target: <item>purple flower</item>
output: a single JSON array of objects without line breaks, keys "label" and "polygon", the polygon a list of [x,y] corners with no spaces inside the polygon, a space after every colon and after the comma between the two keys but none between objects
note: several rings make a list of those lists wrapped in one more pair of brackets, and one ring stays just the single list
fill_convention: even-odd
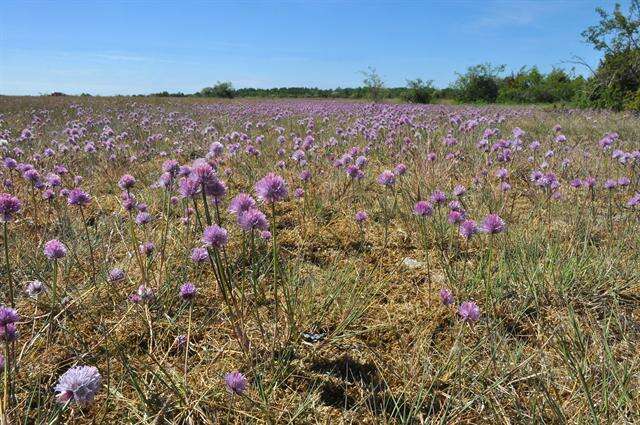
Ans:
[{"label": "purple flower", "polygon": [[426,217],[431,216],[433,213],[433,208],[431,204],[426,201],[418,201],[415,205],[413,210],[414,214],[419,216]]},{"label": "purple flower", "polygon": [[125,273],[122,269],[118,268],[114,268],[109,271],[108,276],[108,281],[111,282],[115,282],[123,280],[125,277]]},{"label": "purple flower", "polygon": [[627,177],[620,177],[617,182],[618,186],[625,187],[629,185],[630,185],[631,182],[629,178]]},{"label": "purple flower", "polygon": [[138,213],[135,219],[135,222],[139,225],[143,225],[148,224],[151,220],[152,219],[151,215],[147,212],[141,212],[139,213]]},{"label": "purple flower", "polygon": [[260,231],[260,235],[261,239],[266,240],[267,240],[271,239],[272,235],[270,231],[266,230],[265,230],[261,232]]},{"label": "purple flower", "polygon": [[637,193],[628,200],[626,205],[629,207],[635,207],[639,205],[640,205],[640,192],[638,193]]},{"label": "purple flower", "polygon": [[439,190],[435,190],[431,195],[430,198],[431,202],[436,205],[444,204],[447,200],[446,195],[443,191]]},{"label": "purple flower", "polygon": [[613,179],[607,179],[604,184],[604,187],[609,190],[610,190],[614,189],[617,185],[617,181]]},{"label": "purple flower", "polygon": [[180,289],[180,293],[179,293],[181,298],[186,301],[190,301],[195,297],[197,290],[197,288],[192,283],[188,282],[186,282],[186,283],[182,285]]},{"label": "purple flower", "polygon": [[465,322],[472,323],[476,322],[480,316],[480,309],[476,303],[472,301],[464,301],[460,306],[458,312],[460,316]]},{"label": "purple flower", "polygon": [[7,342],[11,342],[18,339],[18,333],[17,328],[15,323],[10,323],[5,325],[0,326],[0,340]]},{"label": "purple flower", "polygon": [[55,260],[60,259],[66,256],[67,250],[64,244],[57,239],[53,239],[45,243],[44,248],[44,253],[47,258],[51,260]]},{"label": "purple flower", "polygon": [[186,178],[184,178],[179,181],[178,191],[183,198],[192,198],[200,191],[200,186],[198,182],[194,180]]},{"label": "purple flower", "polygon": [[311,178],[311,172],[307,170],[305,170],[300,173],[299,178],[304,182],[308,182]]},{"label": "purple flower", "polygon": [[402,163],[398,163],[400,164],[397,164],[394,170],[394,172],[397,176],[401,176],[405,174],[407,169],[406,165]]},{"label": "purple flower", "polygon": [[0,217],[3,222],[7,222],[12,221],[15,214],[19,212],[22,206],[20,200],[16,197],[10,194],[2,193],[0,196]]},{"label": "purple flower", "polygon": [[267,230],[269,226],[268,222],[265,215],[257,209],[252,208],[238,215],[238,223],[241,228],[246,231],[250,231],[255,229],[262,230]]},{"label": "purple flower", "polygon": [[155,245],[152,241],[148,241],[146,242],[145,242],[139,246],[139,252],[144,255],[148,257],[150,257],[153,253],[155,249]]},{"label": "purple flower", "polygon": [[191,256],[190,257],[193,262],[197,263],[201,263],[207,260],[208,256],[208,252],[205,248],[197,247],[198,248],[194,248],[191,252]]},{"label": "purple flower", "polygon": [[482,226],[482,232],[490,234],[495,234],[500,233],[506,230],[506,224],[500,216],[496,214],[490,214],[485,217]]},{"label": "purple flower", "polygon": [[454,303],[454,298],[452,292],[445,288],[442,288],[439,293],[442,304],[446,306],[450,305]]},{"label": "purple flower", "polygon": [[246,391],[248,384],[246,377],[240,372],[236,371],[237,372],[231,372],[226,374],[224,378],[225,383],[227,391],[231,394],[242,395]]},{"label": "purple flower", "polygon": [[361,223],[365,222],[368,218],[368,214],[364,211],[358,211],[357,213],[356,211],[355,218],[356,222]]},{"label": "purple flower", "polygon": [[227,231],[223,228],[216,225],[211,225],[213,226],[206,227],[203,233],[202,241],[208,246],[215,248],[220,248],[227,244],[228,239],[228,235]]},{"label": "purple flower", "polygon": [[388,170],[385,170],[378,176],[377,181],[378,183],[386,187],[390,187],[394,185],[396,180],[396,176],[392,171]]},{"label": "purple flower", "polygon": [[245,193],[240,193],[233,198],[229,205],[228,211],[233,214],[237,214],[238,215],[254,207],[255,207],[256,203],[254,199],[249,195]]},{"label": "purple flower", "polygon": [[451,210],[448,215],[448,220],[450,224],[459,224],[463,222],[465,218],[465,214],[463,211]]},{"label": "purple flower", "polygon": [[45,289],[44,284],[37,280],[29,281],[25,289],[26,294],[31,297],[35,298],[42,293]]},{"label": "purple flower", "polygon": [[91,202],[91,197],[85,192],[79,188],[75,188],[70,191],[67,197],[67,201],[69,205],[73,205],[82,207],[87,205]]},{"label": "purple flower", "polygon": [[582,182],[579,178],[576,178],[570,181],[570,186],[574,188],[579,188],[581,187],[583,183]]},{"label": "purple flower", "polygon": [[55,388],[58,401],[62,403],[73,402],[80,404],[86,404],[92,401],[100,387],[101,377],[96,367],[90,366],[77,366],[69,369],[60,377]]},{"label": "purple flower", "polygon": [[135,293],[130,296],[130,300],[135,303],[146,302],[151,302],[155,297],[154,290],[144,285],[140,285]]},{"label": "purple flower", "polygon": [[459,231],[460,235],[467,239],[471,238],[472,236],[478,232],[478,227],[475,221],[470,219],[462,222],[460,226]]},{"label": "purple flower", "polygon": [[453,190],[453,192],[454,196],[459,197],[463,196],[466,192],[466,188],[464,186],[460,185],[456,185]]},{"label": "purple flower", "polygon": [[255,190],[258,197],[264,202],[268,204],[274,203],[283,200],[287,197],[288,192],[286,183],[282,177],[274,173],[269,173],[255,184]]},{"label": "purple flower", "polygon": [[4,326],[18,322],[20,319],[20,317],[16,310],[12,308],[4,306],[0,306],[0,326]]},{"label": "purple flower", "polygon": [[596,185],[596,179],[590,175],[583,180],[583,185],[588,188],[594,188]]},{"label": "purple flower", "polygon": [[216,177],[204,181],[203,185],[204,191],[207,196],[211,196],[217,199],[219,199],[225,196],[227,192],[227,188],[225,183],[221,180]]},{"label": "purple flower", "polygon": [[123,190],[128,190],[132,188],[135,184],[136,180],[132,175],[126,174],[120,178],[118,183],[118,187]]}]

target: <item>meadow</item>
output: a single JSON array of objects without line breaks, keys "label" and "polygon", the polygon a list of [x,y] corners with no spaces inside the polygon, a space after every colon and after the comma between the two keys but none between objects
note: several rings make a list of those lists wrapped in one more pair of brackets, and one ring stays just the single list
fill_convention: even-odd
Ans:
[{"label": "meadow", "polygon": [[5,423],[296,423],[469,423],[635,423],[640,421],[640,252],[640,119],[629,113],[525,107],[386,104],[323,100],[238,100],[48,97],[0,97],[2,259],[1,263],[2,417]]}]

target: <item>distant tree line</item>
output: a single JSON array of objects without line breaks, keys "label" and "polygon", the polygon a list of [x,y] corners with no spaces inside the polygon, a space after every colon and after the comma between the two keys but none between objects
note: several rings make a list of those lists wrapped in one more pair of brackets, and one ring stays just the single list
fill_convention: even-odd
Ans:
[{"label": "distant tree line", "polygon": [[[235,89],[230,82],[220,82],[189,96],[220,98],[333,98],[382,100],[387,99],[398,99],[413,103],[430,103],[440,99],[449,99],[462,103],[564,103],[587,107],[640,110],[640,0],[631,0],[630,8],[625,15],[618,3],[611,14],[600,8],[595,9],[601,18],[599,23],[586,29],[582,34],[583,38],[596,49],[603,52],[604,56],[595,70],[591,68],[580,58],[573,58],[572,64],[587,66],[592,74],[587,78],[560,68],[554,68],[548,73],[542,73],[536,66],[523,68],[505,75],[505,66],[486,63],[469,67],[463,74],[457,74],[456,82],[443,89],[433,87],[432,81],[408,80],[405,87],[386,88],[381,76],[371,67],[362,72],[363,83],[362,87],[326,89],[312,87],[248,88]],[[179,98],[187,94],[165,92],[153,94],[162,97],[174,96]]]}]

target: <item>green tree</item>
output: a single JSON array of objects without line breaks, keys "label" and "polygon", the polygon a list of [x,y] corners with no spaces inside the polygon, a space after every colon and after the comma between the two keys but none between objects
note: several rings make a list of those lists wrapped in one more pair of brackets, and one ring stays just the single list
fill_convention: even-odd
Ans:
[{"label": "green tree", "polygon": [[595,11],[601,16],[598,24],[588,27],[582,34],[585,40],[599,50],[604,52],[604,57],[600,62],[598,67],[586,84],[580,103],[585,106],[592,106],[608,108],[619,110],[624,108],[637,109],[637,99],[640,88],[640,0],[632,0],[627,14],[622,11],[620,4],[616,4],[611,14],[599,7]]},{"label": "green tree", "polygon": [[494,103],[498,97],[499,91],[500,74],[505,71],[505,65],[494,66],[489,63],[483,63],[468,68],[466,74],[459,74],[454,86],[457,99],[464,102],[483,102]]},{"label": "green tree", "polygon": [[200,95],[204,97],[229,98],[235,97],[235,91],[231,82],[218,82],[215,86],[211,87],[207,87],[201,90]]},{"label": "green tree", "polygon": [[369,66],[367,70],[360,73],[364,76],[363,83],[368,93],[370,98],[375,102],[380,101],[384,96],[384,83],[381,77],[377,72],[375,68]]},{"label": "green tree", "polygon": [[407,80],[407,88],[402,92],[401,97],[405,101],[413,103],[421,103],[425,104],[431,102],[435,94],[435,90],[433,86],[433,81],[431,80],[426,81],[426,82],[419,78],[412,80]]}]

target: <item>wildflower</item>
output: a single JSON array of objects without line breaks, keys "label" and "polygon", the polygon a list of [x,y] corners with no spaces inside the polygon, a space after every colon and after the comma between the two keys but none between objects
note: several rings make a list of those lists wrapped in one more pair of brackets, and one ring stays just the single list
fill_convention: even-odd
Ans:
[{"label": "wildflower", "polygon": [[579,188],[581,187],[583,183],[579,178],[576,178],[570,181],[570,186],[574,188]]},{"label": "wildflower", "polygon": [[615,188],[617,185],[617,181],[612,179],[607,179],[604,184],[604,187],[609,190],[615,189]]},{"label": "wildflower", "polygon": [[152,241],[148,241],[146,242],[145,242],[139,246],[139,252],[144,255],[148,257],[150,257],[153,253],[155,249],[155,245]]},{"label": "wildflower", "polygon": [[0,339],[6,342],[10,342],[14,341],[18,339],[18,335],[17,328],[15,323],[11,323],[4,325],[0,326]]},{"label": "wildflower", "polygon": [[464,186],[460,185],[456,185],[453,190],[453,192],[454,196],[458,197],[462,197],[466,192],[466,188]]},{"label": "wildflower", "polygon": [[135,219],[135,222],[139,225],[143,225],[148,224],[151,220],[152,219],[151,215],[147,212],[141,212],[139,213],[138,213]]},{"label": "wildflower", "polygon": [[249,195],[245,193],[240,193],[233,198],[230,203],[228,210],[230,213],[238,215],[254,207],[255,207],[256,203],[254,199]]},{"label": "wildflower", "polygon": [[449,212],[448,216],[448,220],[450,224],[459,224],[463,222],[465,218],[465,213],[462,211],[453,210]]},{"label": "wildflower", "polygon": [[397,176],[401,176],[405,174],[407,169],[406,165],[402,163],[398,163],[400,164],[397,164],[394,170],[394,172]]},{"label": "wildflower", "polygon": [[0,306],[0,326],[5,326],[9,324],[12,324],[19,321],[20,317],[16,310],[10,307]]},{"label": "wildflower", "polygon": [[467,239],[471,238],[472,236],[478,232],[478,227],[475,221],[469,219],[462,222],[459,228],[459,231],[460,235]]},{"label": "wildflower", "polygon": [[90,366],[77,366],[69,369],[60,377],[55,387],[58,401],[62,403],[73,402],[80,404],[86,404],[92,401],[100,387],[101,377],[96,367]]},{"label": "wildflower", "polygon": [[67,199],[68,204],[82,207],[87,205],[90,203],[91,199],[90,195],[89,195],[80,188],[76,188],[71,190],[68,194]]},{"label": "wildflower", "polygon": [[225,183],[221,180],[216,177],[214,177],[204,181],[203,184],[204,191],[207,196],[211,196],[217,199],[221,198],[225,196],[227,192],[227,188]]},{"label": "wildflower", "polygon": [[188,283],[183,284],[180,289],[180,296],[183,300],[188,301],[192,300],[195,296],[197,291],[197,288],[192,283],[186,282]]},{"label": "wildflower", "polygon": [[436,205],[444,204],[447,200],[446,195],[443,191],[439,190],[435,190],[431,195],[430,198],[431,202]]},{"label": "wildflower", "polygon": [[197,263],[201,263],[205,261],[208,257],[208,253],[206,249],[204,248],[196,247],[198,248],[194,248],[191,252],[191,256],[190,257],[193,262]]},{"label": "wildflower", "polygon": [[257,209],[252,208],[238,216],[238,223],[242,229],[246,231],[250,231],[254,229],[263,230],[267,230],[269,226],[268,222],[265,215]]},{"label": "wildflower", "polygon": [[307,170],[305,170],[300,173],[299,178],[304,182],[308,182],[311,178],[311,172]]},{"label": "wildflower", "polygon": [[255,184],[255,190],[258,197],[264,202],[268,204],[274,203],[283,200],[287,197],[288,192],[286,183],[282,177],[274,173],[269,173]]},{"label": "wildflower", "polygon": [[135,293],[130,296],[129,298],[132,302],[137,303],[144,302],[148,302],[152,301],[155,297],[154,291],[150,288],[144,285],[140,285]]},{"label": "wildflower", "polygon": [[640,205],[640,192],[638,192],[628,200],[626,205],[629,207],[635,207],[639,205]]},{"label": "wildflower", "polygon": [[368,214],[364,211],[358,211],[357,213],[356,211],[355,218],[356,222],[361,223],[365,222],[368,218]]},{"label": "wildflower", "polygon": [[108,276],[108,281],[111,282],[116,282],[124,279],[125,278],[125,274],[123,270],[119,268],[114,268],[109,271]]},{"label": "wildflower", "polygon": [[261,239],[266,240],[267,240],[271,239],[272,235],[270,231],[266,230],[265,230],[260,233],[260,235]]},{"label": "wildflower", "polygon": [[596,185],[596,179],[590,175],[583,180],[583,185],[588,188],[594,188]]},{"label": "wildflower", "polygon": [[35,298],[43,292],[45,288],[43,283],[37,280],[29,281],[25,289],[26,294],[31,297]]},{"label": "wildflower", "polygon": [[482,232],[490,234],[495,234],[500,233],[506,230],[506,224],[503,219],[496,214],[490,214],[485,217],[482,226]]},{"label": "wildflower", "polygon": [[67,250],[64,244],[57,239],[53,239],[45,243],[44,249],[44,253],[47,258],[51,260],[55,260],[60,259],[66,256]]},{"label": "wildflower", "polygon": [[192,198],[199,193],[200,187],[197,181],[191,180],[193,179],[184,178],[179,181],[178,191],[183,198]]},{"label": "wildflower", "polygon": [[460,306],[458,312],[463,321],[470,323],[474,323],[479,319],[480,315],[480,309],[476,303],[472,301],[464,301]]},{"label": "wildflower", "polygon": [[135,184],[136,183],[136,179],[132,176],[128,174],[125,174],[120,178],[118,183],[118,187],[123,190],[128,190],[132,188]]},{"label": "wildflower", "polygon": [[202,241],[208,246],[215,248],[220,248],[227,244],[228,239],[228,235],[227,231],[223,228],[216,225],[212,225],[204,229]]},{"label": "wildflower", "polygon": [[625,187],[629,185],[630,185],[631,182],[629,178],[627,177],[620,177],[617,182],[618,186]]},{"label": "wildflower", "polygon": [[439,293],[442,304],[446,306],[453,304],[454,300],[454,298],[450,290],[444,288],[442,289],[441,289]]},{"label": "wildflower", "polygon": [[12,308],[1,306],[0,309],[0,340],[8,342],[14,341],[18,338],[18,334],[16,324],[20,318],[16,310]]},{"label": "wildflower", "polygon": [[179,349],[183,348],[185,345],[187,341],[187,339],[186,335],[178,335],[174,340],[174,345]]},{"label": "wildflower", "polygon": [[418,201],[415,205],[413,211],[415,215],[418,215],[423,217],[427,217],[432,215],[433,213],[433,208],[431,204],[426,201]]},{"label": "wildflower", "polygon": [[0,217],[3,222],[7,222],[12,221],[15,214],[19,212],[22,206],[20,200],[16,197],[10,194],[2,193],[0,196]]},{"label": "wildflower", "polygon": [[390,187],[394,185],[396,180],[396,176],[393,172],[389,170],[385,170],[378,176],[377,181],[380,184],[386,187]]},{"label": "wildflower", "polygon": [[231,394],[242,395],[246,391],[248,383],[246,378],[241,372],[235,371],[237,372],[231,372],[226,374],[224,378],[225,383],[227,391]]}]

